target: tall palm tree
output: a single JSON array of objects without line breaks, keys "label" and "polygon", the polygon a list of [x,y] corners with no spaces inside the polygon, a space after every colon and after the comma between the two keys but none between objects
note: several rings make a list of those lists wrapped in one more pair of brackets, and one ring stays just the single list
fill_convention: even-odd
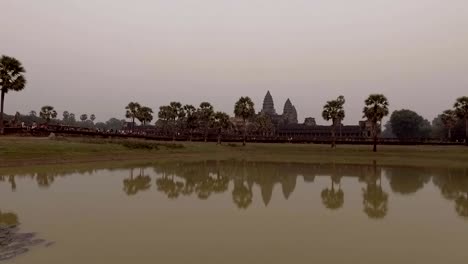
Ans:
[{"label": "tall palm tree", "polygon": [[150,107],[144,106],[143,106],[139,108],[136,118],[144,125],[145,125],[153,120],[153,111]]},{"label": "tall palm tree", "polygon": [[159,119],[163,120],[166,124],[168,124],[170,128],[172,133],[173,141],[175,141],[178,128],[179,127],[181,126],[181,120],[185,120],[185,112],[180,102],[171,102],[169,105],[165,106],[161,106],[159,111],[158,114]]},{"label": "tall palm tree", "polygon": [[456,115],[460,118],[460,119],[465,121],[465,129],[466,127],[465,136],[465,145],[467,145],[468,147],[468,97],[466,96],[464,96],[457,99],[454,105]]},{"label": "tall palm tree", "polygon": [[242,97],[235,103],[234,113],[236,117],[242,118],[243,122],[244,129],[243,134],[243,146],[247,145],[246,144],[247,123],[247,120],[251,118],[255,115],[254,103],[252,101],[249,97]]},{"label": "tall palm tree", "polygon": [[186,114],[185,121],[185,126],[189,131],[189,141],[193,141],[192,140],[193,131],[198,127],[199,120],[198,116],[198,112],[196,108],[192,105],[187,105],[184,105],[183,109]]},{"label": "tall palm tree", "polygon": [[94,123],[94,121],[96,118],[95,114],[91,114],[90,116],[90,120]]},{"label": "tall palm tree", "polygon": [[227,114],[223,112],[216,112],[214,115],[213,127],[217,130],[218,135],[217,136],[217,144],[221,144],[221,137],[223,130],[226,130],[230,128],[231,127],[231,123]]},{"label": "tall palm tree", "polygon": [[139,103],[135,102],[131,102],[124,108],[126,109],[126,113],[125,117],[131,119],[132,121],[132,130],[134,129],[135,123],[135,118],[137,118],[138,112],[141,106]]},{"label": "tall palm tree", "polygon": [[207,142],[208,132],[209,127],[210,127],[212,122],[213,122],[214,111],[213,107],[210,103],[206,102],[202,102],[200,105],[198,110],[199,120],[202,124],[204,129],[204,141]]},{"label": "tall palm tree", "polygon": [[42,107],[40,113],[40,117],[45,120],[47,124],[53,119],[57,117],[57,113],[52,106],[47,105]]},{"label": "tall palm tree", "polygon": [[87,114],[83,114],[80,116],[80,120],[83,122],[87,120],[88,119],[88,115]]},{"label": "tall palm tree", "polygon": [[5,94],[11,91],[19,91],[23,90],[26,84],[26,80],[24,76],[25,70],[20,62],[15,58],[3,55],[0,59],[0,134],[4,133],[3,115],[4,113],[4,104]]},{"label": "tall palm tree", "polygon": [[379,130],[380,125],[383,118],[389,114],[388,106],[389,104],[387,98],[382,94],[371,94],[365,101],[365,106],[363,110],[364,118],[367,118],[367,120],[371,125],[371,131],[373,139],[374,144],[373,151],[376,152],[377,150],[377,141]]},{"label": "tall palm tree", "polygon": [[334,148],[336,147],[336,126],[341,123],[345,116],[344,105],[345,101],[344,96],[340,96],[335,100],[327,101],[323,108],[322,117],[327,121],[332,121],[332,126],[331,124],[332,130],[332,143],[331,147]]},{"label": "tall palm tree", "polygon": [[452,130],[455,126],[457,122],[457,117],[455,111],[451,110],[446,110],[442,113],[441,118],[441,120],[444,125],[448,130],[448,140],[451,140],[451,132]]}]

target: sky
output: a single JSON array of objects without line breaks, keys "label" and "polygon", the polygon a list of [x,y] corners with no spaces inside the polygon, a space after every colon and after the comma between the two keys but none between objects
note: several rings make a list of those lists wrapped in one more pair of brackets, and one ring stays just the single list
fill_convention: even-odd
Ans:
[{"label": "sky", "polygon": [[37,111],[44,105],[52,105],[61,114],[65,109],[76,114],[95,114],[98,121],[105,121],[111,117],[124,118],[124,107],[131,101],[136,101],[155,109],[172,101],[197,105],[203,101],[211,102],[216,109],[232,115],[235,101],[241,96],[251,96],[258,112],[268,89],[272,94],[277,112],[282,112],[284,103],[289,97],[297,110],[300,123],[307,117],[315,117],[318,123],[325,124],[321,117],[321,110],[326,101],[345,95],[346,124],[356,124],[362,117],[363,100],[371,93],[384,93],[390,102],[390,111],[410,108],[430,120],[445,109],[451,108],[456,98],[468,94],[468,1],[462,0],[235,0],[0,0],[0,53],[20,59],[26,69],[27,86],[24,91],[7,93],[5,104],[6,113]]}]

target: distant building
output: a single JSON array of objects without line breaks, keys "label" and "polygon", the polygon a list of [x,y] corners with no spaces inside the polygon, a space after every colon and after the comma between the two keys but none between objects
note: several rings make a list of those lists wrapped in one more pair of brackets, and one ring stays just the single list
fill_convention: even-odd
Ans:
[{"label": "distant building", "polygon": [[[307,117],[302,124],[298,123],[298,116],[296,108],[288,97],[285,103],[282,114],[277,114],[274,105],[274,101],[270,92],[268,91],[264,98],[262,109],[259,114],[263,114],[269,116],[275,126],[275,132],[277,136],[323,138],[331,137],[331,125],[317,125],[314,117]],[[365,121],[360,121],[358,125],[348,125],[338,124],[336,128],[336,136],[344,138],[364,138],[370,136],[370,125]]]}]

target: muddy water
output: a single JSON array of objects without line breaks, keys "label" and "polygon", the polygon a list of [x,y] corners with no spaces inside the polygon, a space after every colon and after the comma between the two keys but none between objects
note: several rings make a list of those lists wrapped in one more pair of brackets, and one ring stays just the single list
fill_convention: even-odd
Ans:
[{"label": "muddy water", "polygon": [[[468,170],[384,167],[375,165],[355,166],[206,161],[195,163],[146,164],[108,169],[45,169],[0,174],[0,230],[0,263],[28,264],[33,263],[63,264],[86,263],[366,263],[466,263],[468,253]],[[13,231],[8,240],[3,234],[8,227]],[[29,244],[17,238],[30,238]]]}]

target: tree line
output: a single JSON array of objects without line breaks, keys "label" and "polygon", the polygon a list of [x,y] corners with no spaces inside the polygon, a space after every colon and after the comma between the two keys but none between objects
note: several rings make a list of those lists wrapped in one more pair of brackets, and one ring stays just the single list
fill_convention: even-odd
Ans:
[{"label": "tree line", "polygon": [[[202,102],[197,109],[192,105],[183,105],[179,102],[173,102],[158,108],[156,126],[161,126],[172,134],[173,140],[182,130],[188,130],[190,141],[194,130],[202,130],[206,142],[209,129],[216,129],[218,136],[218,143],[220,143],[223,132],[233,127],[228,114],[220,111],[215,112],[213,106],[208,102]],[[431,134],[430,123],[412,110],[405,109],[392,112],[390,120],[385,126],[387,135],[403,139],[418,137],[425,137]],[[1,94],[0,121],[0,134],[3,134],[4,120],[3,112],[5,95],[10,91],[22,91],[26,84],[25,69],[17,59],[3,55],[0,59],[0,80]],[[248,96],[240,97],[234,106],[234,116],[242,122],[243,145],[245,145],[249,122],[250,129],[260,133],[270,134],[274,127],[268,116],[256,114],[253,101]],[[439,131],[438,135],[447,132],[445,138],[452,139],[452,130],[464,126],[466,143],[468,146],[468,96],[462,96],[456,100],[452,108],[441,113],[433,122],[432,127],[436,126]],[[382,94],[372,94],[364,101],[363,116],[367,123],[374,146],[373,151],[377,150],[378,137],[381,133],[382,119],[389,115],[389,100]],[[345,117],[344,105],[346,101],[343,95],[334,100],[327,101],[323,108],[322,117],[327,121],[331,121],[332,147],[336,148],[336,128],[341,124]],[[140,121],[144,127],[153,121],[153,111],[150,107],[141,105],[137,102],[130,102],[126,107],[125,117],[131,119],[133,130],[135,126],[135,120]],[[109,128],[111,124],[117,124],[116,120],[122,124],[122,120],[112,119],[107,122],[94,125],[95,115],[91,114],[88,122],[88,115],[83,113],[80,117],[81,124],[87,124],[91,127]],[[57,113],[52,106],[43,106],[39,115],[47,123],[57,118]],[[64,111],[62,121],[66,124],[76,124],[75,114]],[[32,111],[29,116],[34,116]]]}]

